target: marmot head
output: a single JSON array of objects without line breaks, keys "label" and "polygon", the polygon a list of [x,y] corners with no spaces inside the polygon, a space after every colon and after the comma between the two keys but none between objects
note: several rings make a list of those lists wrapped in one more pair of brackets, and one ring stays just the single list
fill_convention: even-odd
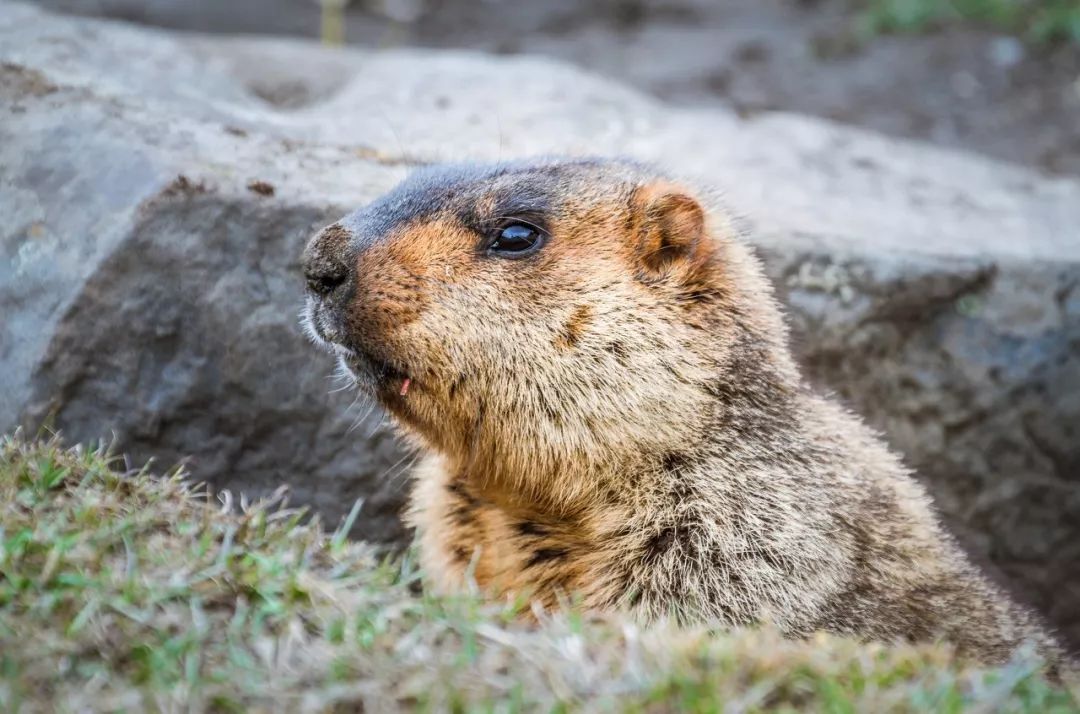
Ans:
[{"label": "marmot head", "polygon": [[441,166],[420,170],[384,197],[322,230],[309,241],[303,260],[308,287],[307,328],[316,341],[332,349],[362,389],[375,396],[407,430],[465,466],[491,472],[488,476],[527,479],[530,473],[600,467],[635,454],[657,454],[700,437],[725,371],[757,345],[783,348],[783,329],[755,260],[732,239],[727,217],[708,210],[690,191],[648,167],[629,162],[605,160],[552,160],[487,166]]}]

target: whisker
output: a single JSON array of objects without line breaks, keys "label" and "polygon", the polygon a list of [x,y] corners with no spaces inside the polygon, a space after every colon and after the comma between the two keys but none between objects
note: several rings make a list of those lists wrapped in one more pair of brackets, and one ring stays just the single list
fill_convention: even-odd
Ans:
[{"label": "whisker", "polygon": [[384,424],[386,421],[386,415],[387,414],[383,413],[378,420],[376,420],[374,424],[365,437],[370,439]]},{"label": "whisker", "polygon": [[408,452],[384,472],[381,478],[389,480],[395,469],[396,469],[409,458],[415,456],[415,453]]},{"label": "whisker", "polygon": [[[400,490],[400,486],[405,484],[407,475],[411,473],[416,464],[424,454],[421,450],[417,450],[407,465],[403,468],[394,476],[390,478],[391,485],[396,486],[398,491]],[[399,483],[394,484],[394,481],[398,481]]]},{"label": "whisker", "polygon": [[[346,432],[346,436],[350,434],[363,424],[367,417],[371,412],[371,407],[365,413],[358,418],[354,420],[352,424]],[[370,433],[367,438],[370,438]]]},{"label": "whisker", "polygon": [[354,385],[346,383],[328,390],[328,394],[336,394],[350,389]]},{"label": "whisker", "polygon": [[360,419],[360,422],[368,421],[367,420],[378,406],[377,402],[373,398],[368,401],[368,405],[366,410]]}]

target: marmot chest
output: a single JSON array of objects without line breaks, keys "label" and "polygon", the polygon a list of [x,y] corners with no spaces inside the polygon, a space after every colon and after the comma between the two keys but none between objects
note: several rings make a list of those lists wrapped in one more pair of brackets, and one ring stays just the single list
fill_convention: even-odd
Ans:
[{"label": "marmot chest", "polygon": [[589,597],[590,592],[601,589],[606,581],[603,551],[592,546],[587,524],[573,518],[557,518],[541,515],[528,508],[495,502],[469,486],[465,481],[440,474],[441,479],[422,477],[417,480],[410,517],[418,532],[421,559],[425,570],[441,590],[459,590],[471,577],[484,591],[502,594],[527,594],[546,606],[555,605],[561,596],[576,593]]}]

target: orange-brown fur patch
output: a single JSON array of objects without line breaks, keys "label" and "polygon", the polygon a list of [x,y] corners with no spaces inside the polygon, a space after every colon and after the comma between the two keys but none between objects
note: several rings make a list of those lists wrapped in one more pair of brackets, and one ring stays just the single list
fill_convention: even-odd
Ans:
[{"label": "orange-brown fur patch", "polygon": [[555,346],[562,350],[572,350],[583,336],[591,318],[591,309],[585,305],[579,305],[573,311],[556,336],[554,342]]},{"label": "orange-brown fur patch", "polygon": [[432,284],[452,284],[466,277],[468,273],[453,258],[470,239],[459,225],[449,220],[435,220],[405,227],[398,235],[371,248],[356,259],[356,273],[367,277],[357,289],[348,315],[355,320],[362,319],[379,338],[392,340],[396,332],[420,316],[429,300]]}]

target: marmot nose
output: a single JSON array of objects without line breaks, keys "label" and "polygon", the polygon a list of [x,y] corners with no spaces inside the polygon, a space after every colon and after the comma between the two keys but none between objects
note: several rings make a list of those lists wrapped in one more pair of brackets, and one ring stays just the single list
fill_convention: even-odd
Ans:
[{"label": "marmot nose", "polygon": [[305,250],[302,260],[302,266],[308,289],[318,296],[327,296],[347,280],[349,271],[347,260],[349,232],[336,224],[325,229],[312,238]]},{"label": "marmot nose", "polygon": [[326,296],[343,283],[347,276],[345,265],[313,265],[309,262],[305,267],[305,275],[307,287],[310,291],[320,296]]}]

